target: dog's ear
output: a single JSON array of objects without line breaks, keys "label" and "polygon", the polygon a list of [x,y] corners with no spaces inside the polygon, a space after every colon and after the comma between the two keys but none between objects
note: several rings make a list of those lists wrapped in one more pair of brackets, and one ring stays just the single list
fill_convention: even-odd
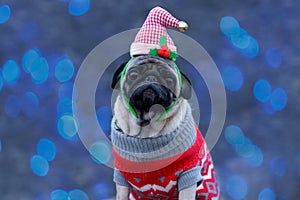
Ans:
[{"label": "dog's ear", "polygon": [[181,94],[180,95],[185,99],[190,99],[192,94],[192,89],[191,82],[187,76],[181,72],[182,86],[181,90]]},{"label": "dog's ear", "polygon": [[127,63],[127,62],[123,63],[122,63],[115,72],[113,76],[112,82],[111,84],[111,88],[114,89],[119,89],[120,87],[120,83],[119,81],[121,77],[122,72]]}]

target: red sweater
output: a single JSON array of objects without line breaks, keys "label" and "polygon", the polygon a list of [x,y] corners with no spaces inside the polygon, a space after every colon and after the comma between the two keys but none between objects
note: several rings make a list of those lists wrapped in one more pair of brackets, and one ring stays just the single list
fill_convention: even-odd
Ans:
[{"label": "red sweater", "polygon": [[[131,189],[130,195],[129,199],[178,199],[179,191],[194,184],[197,184],[196,198],[200,200],[217,200],[219,196],[218,184],[215,179],[213,163],[201,133],[196,126],[196,139],[193,145],[184,152],[174,156],[160,160],[144,162],[133,162],[122,157],[114,151],[113,151],[115,158],[115,168],[116,166],[115,176],[120,176],[114,180],[119,184],[124,185],[128,185]],[[125,179],[121,181],[117,181],[115,180]],[[151,170],[155,167],[155,171]]]}]

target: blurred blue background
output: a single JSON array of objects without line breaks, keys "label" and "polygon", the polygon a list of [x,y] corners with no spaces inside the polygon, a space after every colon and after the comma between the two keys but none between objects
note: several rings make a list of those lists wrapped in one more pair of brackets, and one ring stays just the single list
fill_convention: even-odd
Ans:
[{"label": "blurred blue background", "polygon": [[[90,156],[77,135],[77,125],[72,115],[72,92],[74,79],[81,63],[91,50],[106,38],[123,31],[141,26],[149,10],[156,5],[164,7],[177,17],[188,22],[190,27],[186,34],[201,44],[211,56],[219,68],[226,89],[227,99],[227,116],[222,134],[217,144],[211,152],[214,159],[223,199],[244,200],[289,200],[300,199],[300,139],[299,128],[300,56],[300,0],[251,0],[239,1],[235,0],[221,1],[214,0],[166,1],[128,1],[52,0],[29,0],[25,1],[9,0],[0,2],[0,169],[0,200],[47,200],[52,199],[93,200],[112,199],[116,193],[112,179],[112,170],[101,163],[105,162],[105,153],[98,152],[106,147],[104,143],[94,147],[95,155]],[[111,90],[109,86],[113,71],[117,68],[117,64],[126,59],[122,57],[107,69],[100,81],[95,101],[98,119],[103,130],[108,134],[111,115],[110,104]],[[179,65],[191,79],[195,90],[200,98],[201,113],[200,127],[204,134],[207,129],[210,118],[210,98],[205,84],[199,75],[194,75],[192,67],[179,59]]]}]

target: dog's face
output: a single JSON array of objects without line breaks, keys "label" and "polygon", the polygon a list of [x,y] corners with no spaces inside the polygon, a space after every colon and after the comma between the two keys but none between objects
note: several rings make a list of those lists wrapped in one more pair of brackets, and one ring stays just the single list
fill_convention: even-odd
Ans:
[{"label": "dog's face", "polygon": [[[161,114],[176,103],[178,99],[182,97],[188,99],[191,95],[191,87],[188,79],[180,73],[172,61],[156,56],[138,56],[127,64],[121,65],[114,75],[112,86],[114,88],[120,88],[123,95],[123,99],[133,108],[137,115],[137,123],[142,126],[148,125],[153,117]],[[126,67],[124,72],[125,65]]]}]

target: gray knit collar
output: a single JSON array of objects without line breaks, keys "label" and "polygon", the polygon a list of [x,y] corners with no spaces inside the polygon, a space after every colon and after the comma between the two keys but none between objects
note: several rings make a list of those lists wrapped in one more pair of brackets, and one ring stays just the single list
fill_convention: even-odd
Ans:
[{"label": "gray knit collar", "polygon": [[173,131],[168,134],[156,137],[150,138],[136,138],[125,134],[119,129],[115,127],[116,120],[117,119],[113,118],[111,130],[111,134],[112,142],[115,151],[122,157],[128,160],[137,162],[141,162],[157,160],[168,158],[184,152],[193,145],[196,139],[196,135],[195,124],[192,115],[190,106],[188,106],[185,118],[177,128]]}]

